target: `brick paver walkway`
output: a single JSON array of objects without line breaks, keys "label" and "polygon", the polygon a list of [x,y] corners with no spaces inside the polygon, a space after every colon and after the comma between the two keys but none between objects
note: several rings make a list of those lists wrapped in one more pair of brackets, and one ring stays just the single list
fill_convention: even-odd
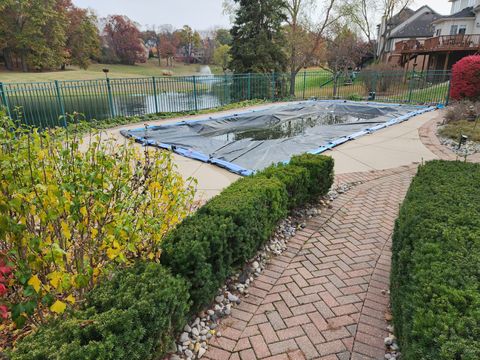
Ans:
[{"label": "brick paver walkway", "polygon": [[376,172],[344,174],[338,177],[337,181],[362,181],[362,183],[336,199],[331,208],[307,222],[307,227],[290,240],[288,249],[282,255],[271,260],[264,272],[255,280],[250,290],[250,296],[242,299],[242,303],[232,311],[231,317],[223,320],[220,330],[223,337],[213,339],[204,358],[221,360],[232,359],[322,359],[326,360],[383,359],[384,353],[383,337],[387,336],[385,317],[389,301],[388,293],[389,283],[391,234],[399,208],[416,168],[412,166]]}]

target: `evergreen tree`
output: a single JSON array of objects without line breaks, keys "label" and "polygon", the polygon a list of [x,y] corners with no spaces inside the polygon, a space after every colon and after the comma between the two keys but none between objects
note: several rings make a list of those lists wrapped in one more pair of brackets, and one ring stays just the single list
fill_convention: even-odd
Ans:
[{"label": "evergreen tree", "polygon": [[287,61],[286,55],[283,49],[284,39],[282,31],[282,25],[286,18],[286,5],[284,0],[234,0],[239,6],[231,32],[233,38],[231,51],[232,59],[230,67],[234,72],[239,73],[258,72],[262,73],[271,72],[285,72]]}]

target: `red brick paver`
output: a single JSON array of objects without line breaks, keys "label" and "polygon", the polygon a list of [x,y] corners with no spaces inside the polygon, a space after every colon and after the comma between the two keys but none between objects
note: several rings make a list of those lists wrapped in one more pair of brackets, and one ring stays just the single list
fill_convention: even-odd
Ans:
[{"label": "red brick paver", "polygon": [[389,170],[341,175],[335,180],[361,183],[335,199],[331,208],[323,210],[321,215],[309,220],[306,227],[290,240],[286,252],[271,260],[266,269],[252,284],[249,297],[244,297],[240,306],[220,326],[224,341],[213,340],[204,358],[211,359],[315,359],[339,360],[360,359],[379,359],[384,357],[383,337],[387,335],[385,317],[389,300],[387,291],[389,286],[391,235],[400,204],[404,197],[416,168],[412,166]]}]

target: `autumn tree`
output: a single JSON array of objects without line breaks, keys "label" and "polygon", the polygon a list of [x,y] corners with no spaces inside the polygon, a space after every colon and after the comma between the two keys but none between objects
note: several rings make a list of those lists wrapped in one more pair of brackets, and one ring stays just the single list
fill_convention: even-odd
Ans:
[{"label": "autumn tree", "polygon": [[141,32],[141,37],[144,43],[144,44],[149,51],[149,54],[152,54],[152,56],[156,56],[158,60],[158,66],[161,66],[160,43],[160,35],[155,29],[155,27],[153,27],[149,30],[148,30]]},{"label": "autumn tree", "polygon": [[169,31],[168,30],[172,25],[163,25],[159,27],[155,26],[152,26],[147,30],[141,33],[145,46],[151,51],[153,51],[158,59],[158,65],[161,66],[162,51],[162,34]]},{"label": "autumn tree", "polygon": [[64,12],[57,12],[57,0],[2,0],[0,7],[1,14],[0,19],[0,33],[3,40],[3,46],[2,51],[4,56],[7,69],[13,70],[19,61],[22,70],[58,68],[64,61],[66,55],[65,50],[67,20]]},{"label": "autumn tree", "polygon": [[141,38],[141,34],[135,23],[126,16],[116,15],[112,15],[106,18],[105,26],[103,30],[103,34],[104,46],[107,54],[107,59],[111,62],[116,62],[128,65],[133,65],[138,62],[146,62],[147,58],[147,51]]},{"label": "autumn tree", "polygon": [[88,10],[83,9],[73,6],[70,2],[70,6],[67,9],[67,16],[69,24],[67,28],[66,50],[67,54],[66,63],[73,65],[76,65],[84,69],[88,68],[89,65],[92,58],[99,56],[100,40],[96,16]]},{"label": "autumn tree", "polygon": [[346,0],[343,5],[342,12],[347,19],[357,28],[366,40],[366,44],[370,45],[370,51],[373,56],[373,60],[376,61],[376,44],[375,37],[376,15],[379,10],[379,0]]},{"label": "autumn tree", "polygon": [[283,46],[285,40],[282,29],[282,23],[286,20],[285,5],[284,0],[234,0],[238,7],[236,13],[234,25],[231,30],[231,34],[233,39],[231,51],[232,59],[230,66],[233,71],[238,73],[257,72],[283,72],[286,68],[287,59],[284,51]]},{"label": "autumn tree", "polygon": [[160,45],[161,49],[160,51],[161,55],[166,61],[166,66],[173,66],[173,62],[175,57],[176,51],[180,43],[180,39],[178,34],[168,31],[166,31],[161,34]]},{"label": "autumn tree", "polygon": [[336,10],[336,5],[341,0],[327,0],[321,3],[321,9],[316,8],[316,2],[311,0],[286,0],[287,18],[287,49],[289,61],[288,61],[290,77],[290,95],[295,95],[295,83],[297,74],[303,67],[311,64],[318,55],[319,52],[324,46],[327,31],[338,21],[340,15]]},{"label": "autumn tree", "polygon": [[230,52],[231,47],[228,45],[220,45],[220,46],[216,48],[213,57],[214,64],[221,66],[224,72],[227,70],[232,59]]},{"label": "autumn tree", "polygon": [[201,45],[201,40],[200,36],[198,32],[193,30],[190,26],[184,25],[182,29],[178,31],[180,42],[180,46],[182,47],[185,60],[185,63],[192,61],[192,56],[195,49]]},{"label": "autumn tree", "polygon": [[380,44],[378,51],[378,58],[382,58],[385,53],[387,41],[385,41],[389,38],[392,28],[390,25],[392,19],[394,18],[395,14],[401,14],[410,5],[415,1],[413,0],[374,0],[377,1],[377,5],[380,10],[382,21],[379,31],[378,42],[379,40]]},{"label": "autumn tree", "polygon": [[332,73],[334,77],[334,95],[336,95],[338,77],[343,74],[345,78],[349,78],[349,72],[360,64],[365,54],[366,49],[363,42],[357,36],[347,25],[337,25],[332,38],[327,41],[327,56],[328,68]]},{"label": "autumn tree", "polygon": [[84,67],[88,66],[90,58],[95,55],[98,50],[98,32],[96,28],[96,20],[94,16],[86,11],[75,7],[70,0],[3,0],[0,4],[0,50],[3,54],[6,67],[11,70],[20,67],[23,71],[55,69],[70,63]]},{"label": "autumn tree", "polygon": [[202,39],[201,38],[200,47],[203,53],[202,60],[203,65],[204,64],[208,64],[212,63],[217,46],[214,34],[208,34],[207,36]]}]

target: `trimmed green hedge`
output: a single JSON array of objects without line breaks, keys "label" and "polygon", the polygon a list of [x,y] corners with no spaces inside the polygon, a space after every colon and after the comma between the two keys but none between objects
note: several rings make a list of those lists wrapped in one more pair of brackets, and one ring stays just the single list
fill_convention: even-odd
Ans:
[{"label": "trimmed green hedge", "polygon": [[401,343],[402,359],[411,360],[417,359],[436,360],[480,360],[480,165],[458,162],[432,161],[421,167],[409,190],[397,220],[393,240],[393,249],[391,283],[392,306],[394,317],[395,332]]},{"label": "trimmed green hedge", "polygon": [[333,182],[334,172],[334,163],[333,158],[319,155],[303,154],[304,155],[293,156],[290,161],[290,165],[306,168],[309,172],[308,191],[309,196],[307,200],[310,201],[315,201],[320,196],[327,194]]},{"label": "trimmed green hedge", "polygon": [[276,178],[284,184],[288,195],[288,207],[291,209],[298,207],[307,202],[310,198],[309,186],[310,174],[306,168],[293,165],[286,165],[278,164],[280,165],[268,167],[256,176],[271,178]]},{"label": "trimmed green hedge", "polygon": [[218,196],[212,199],[193,215],[183,221],[163,242],[161,262],[171,269],[172,273],[180,275],[190,283],[190,293],[193,303],[190,312],[195,313],[211,302],[218,288],[233,271],[255,255],[258,250],[270,237],[279,221],[287,215],[289,209],[303,205],[327,193],[333,182],[333,159],[325,156],[307,154],[294,157],[289,165],[275,165],[250,177],[241,179],[229,186]]},{"label": "trimmed green hedge", "polygon": [[12,360],[114,360],[151,359],[154,354],[161,355],[166,353],[174,343],[174,335],[182,329],[186,322],[189,305],[189,296],[185,282],[181,279],[174,277],[158,263],[140,263],[133,267],[117,272],[112,278],[102,282],[88,294],[86,309],[77,311],[68,319],[53,321],[39,328],[37,332],[20,341],[16,349],[11,355]]}]

